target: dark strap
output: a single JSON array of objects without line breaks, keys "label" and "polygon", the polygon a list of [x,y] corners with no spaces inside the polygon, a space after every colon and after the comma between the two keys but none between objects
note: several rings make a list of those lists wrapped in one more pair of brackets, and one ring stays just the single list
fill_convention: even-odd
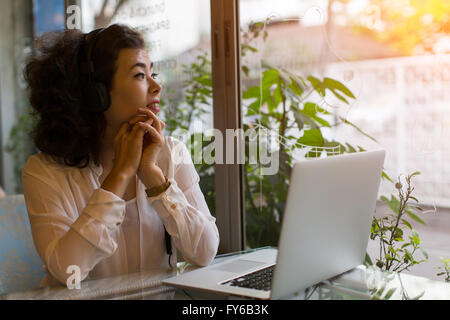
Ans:
[{"label": "dark strap", "polygon": [[170,236],[167,231],[165,227],[164,226],[165,236],[166,251],[168,255],[172,255],[172,251],[171,240]]}]

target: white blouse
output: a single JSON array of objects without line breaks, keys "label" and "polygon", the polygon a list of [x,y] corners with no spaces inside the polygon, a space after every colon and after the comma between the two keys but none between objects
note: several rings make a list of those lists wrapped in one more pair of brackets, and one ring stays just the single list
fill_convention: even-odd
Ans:
[{"label": "white blouse", "polygon": [[[126,202],[111,192],[102,189],[99,180],[103,168],[94,164],[92,159],[88,167],[82,169],[58,164],[47,155],[41,152],[29,158],[22,171],[22,183],[35,246],[46,267],[47,275],[40,286],[53,285],[59,282],[66,285],[66,280],[71,274],[65,272],[70,265],[77,265],[81,271],[81,280],[107,277],[144,270],[168,267],[169,263],[166,251],[164,225],[171,236],[172,245],[180,251],[186,261],[201,266],[209,264],[216,255],[219,243],[219,234],[214,219],[211,215],[199,186],[199,177],[194,167],[189,153],[182,142],[167,136],[165,145],[159,154],[158,165],[171,182],[171,186],[163,193],[155,197],[148,198],[145,192],[145,186],[136,175],[136,198]],[[174,266],[177,260],[174,248],[170,264]]]}]

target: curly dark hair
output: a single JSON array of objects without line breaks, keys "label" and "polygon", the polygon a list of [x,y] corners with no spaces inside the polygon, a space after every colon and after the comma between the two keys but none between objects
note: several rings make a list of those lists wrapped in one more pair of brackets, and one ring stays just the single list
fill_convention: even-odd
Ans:
[{"label": "curly dark hair", "polygon": [[[47,33],[36,40],[34,53],[25,67],[24,76],[27,82],[32,113],[37,118],[37,123],[31,135],[36,147],[41,151],[49,155],[57,162],[64,165],[82,168],[87,167],[91,158],[98,166],[101,139],[104,133],[106,125],[106,120],[103,113],[88,112],[82,93],[82,86],[86,84],[85,77],[81,74],[80,65],[85,60],[84,45],[84,34],[78,30],[67,30],[69,31]],[[130,27],[118,23],[110,26],[99,35],[92,54],[92,59],[95,66],[94,80],[105,84],[109,92],[116,69],[116,63],[120,50],[128,48],[145,49],[145,43],[141,35]]]}]

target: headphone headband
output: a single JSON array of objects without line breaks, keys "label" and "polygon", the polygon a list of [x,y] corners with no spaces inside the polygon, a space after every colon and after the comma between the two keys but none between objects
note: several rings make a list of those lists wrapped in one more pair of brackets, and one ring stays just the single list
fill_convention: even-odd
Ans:
[{"label": "headphone headband", "polygon": [[109,91],[103,83],[94,81],[95,66],[92,57],[93,52],[98,38],[105,28],[100,28],[90,32],[90,33],[84,35],[84,54],[83,61],[81,64],[81,73],[87,76],[88,83],[84,84],[83,94],[85,101],[84,101],[87,106],[89,111],[95,113],[100,113],[105,111],[109,108],[110,102]]},{"label": "headphone headband", "polygon": [[92,54],[98,39],[100,35],[105,29],[106,28],[101,28],[94,30],[84,36],[84,42],[85,40],[84,48],[85,62],[84,60],[83,72],[88,74],[90,79],[92,79],[95,71],[95,66],[92,60]]}]

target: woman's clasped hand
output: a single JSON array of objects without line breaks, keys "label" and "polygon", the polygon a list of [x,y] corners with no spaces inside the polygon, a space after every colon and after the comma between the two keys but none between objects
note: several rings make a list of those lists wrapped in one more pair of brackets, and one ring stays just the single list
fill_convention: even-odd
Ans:
[{"label": "woman's clasped hand", "polygon": [[132,117],[128,122],[124,122],[115,138],[115,153],[113,170],[120,172],[128,177],[137,174],[147,188],[155,186],[164,182],[164,176],[157,164],[158,155],[164,145],[165,141],[163,134],[163,130],[165,126],[164,122],[157,117],[149,108],[138,108],[140,113]]}]

